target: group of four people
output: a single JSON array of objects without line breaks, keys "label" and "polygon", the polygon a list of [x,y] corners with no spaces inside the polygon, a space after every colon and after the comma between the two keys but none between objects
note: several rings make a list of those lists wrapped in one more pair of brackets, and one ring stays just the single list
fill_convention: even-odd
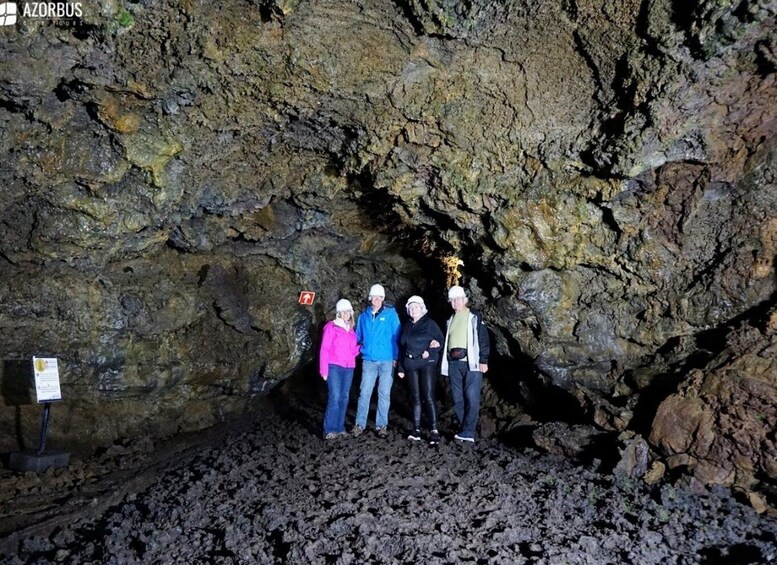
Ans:
[{"label": "group of four people", "polygon": [[449,377],[454,411],[461,429],[454,437],[458,440],[475,442],[483,374],[487,372],[490,349],[488,334],[480,314],[468,308],[468,299],[462,286],[454,286],[449,289],[448,298],[454,313],[448,320],[445,335],[429,316],[424,300],[418,295],[407,300],[406,308],[409,319],[402,329],[394,307],[385,303],[385,289],[378,283],[369,288],[369,304],[356,321],[351,303],[343,298],[336,303],[336,317],[324,326],[319,361],[320,376],[327,382],[328,399],[324,417],[324,439],[331,439],[346,435],[345,419],[357,355],[362,355],[362,376],[355,423],[350,434],[358,437],[366,428],[372,394],[377,382],[378,396],[375,427],[378,437],[388,437],[388,415],[394,368],[400,378],[407,378],[413,405],[413,428],[407,439],[421,440],[422,406],[426,409],[430,431],[428,439],[431,444],[439,444],[438,417],[435,394],[438,364],[442,375]]}]

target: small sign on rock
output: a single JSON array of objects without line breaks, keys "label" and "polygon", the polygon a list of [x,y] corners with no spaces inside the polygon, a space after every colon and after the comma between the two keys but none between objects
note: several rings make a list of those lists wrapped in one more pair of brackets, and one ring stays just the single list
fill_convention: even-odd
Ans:
[{"label": "small sign on rock", "polygon": [[309,291],[301,291],[299,299],[299,304],[304,305],[312,305],[315,297],[315,292]]}]

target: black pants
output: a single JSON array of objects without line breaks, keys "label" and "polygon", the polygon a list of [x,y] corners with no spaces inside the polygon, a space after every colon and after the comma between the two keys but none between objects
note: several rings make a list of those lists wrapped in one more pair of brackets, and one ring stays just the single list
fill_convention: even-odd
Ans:
[{"label": "black pants", "polygon": [[437,429],[437,414],[435,396],[435,387],[437,367],[437,363],[428,363],[418,368],[406,368],[406,375],[410,391],[413,404],[413,420],[415,429],[420,429],[422,409],[422,403],[426,408],[430,426],[431,429]]}]

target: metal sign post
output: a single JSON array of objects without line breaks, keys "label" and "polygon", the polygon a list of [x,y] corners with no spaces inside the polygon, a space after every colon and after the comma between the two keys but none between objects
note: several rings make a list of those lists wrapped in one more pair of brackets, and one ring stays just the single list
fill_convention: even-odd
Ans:
[{"label": "metal sign post", "polygon": [[51,402],[62,400],[59,378],[58,362],[56,358],[43,358],[33,357],[33,372],[38,403],[44,404],[41,420],[41,424],[37,452],[26,451],[10,453],[9,466],[12,470],[42,472],[49,468],[57,468],[67,466],[69,462],[69,453],[60,451],[45,452],[46,438],[51,409]]},{"label": "metal sign post", "polygon": [[51,404],[49,401],[44,404],[44,409],[41,418],[41,426],[37,454],[42,455],[45,450],[46,436],[50,412]]}]

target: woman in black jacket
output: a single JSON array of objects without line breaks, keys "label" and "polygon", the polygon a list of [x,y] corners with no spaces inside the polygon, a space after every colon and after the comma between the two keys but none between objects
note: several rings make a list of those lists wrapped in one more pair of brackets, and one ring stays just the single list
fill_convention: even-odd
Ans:
[{"label": "woman in black jacket", "polygon": [[439,356],[444,336],[440,328],[429,316],[423,299],[419,296],[411,296],[406,305],[407,312],[411,319],[404,325],[400,339],[400,357],[398,365],[398,376],[403,379],[407,373],[413,405],[413,413],[414,429],[407,438],[416,441],[421,439],[420,429],[422,408],[422,401],[426,408],[431,431],[428,443],[435,445],[439,443],[440,437],[437,428],[437,415],[435,395],[435,385]]}]

